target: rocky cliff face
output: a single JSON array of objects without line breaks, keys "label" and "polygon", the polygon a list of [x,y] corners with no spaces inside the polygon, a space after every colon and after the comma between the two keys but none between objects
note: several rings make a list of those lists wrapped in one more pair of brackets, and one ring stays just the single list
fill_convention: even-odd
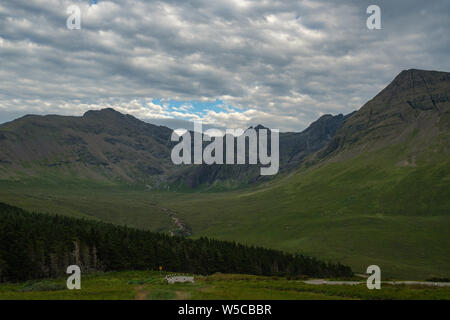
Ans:
[{"label": "rocky cliff face", "polygon": [[320,154],[322,158],[338,154],[346,150],[353,153],[357,153],[382,147],[386,145],[405,142],[413,133],[417,133],[419,139],[430,142],[429,137],[437,135],[444,129],[444,131],[448,129],[450,106],[450,73],[445,72],[427,71],[412,69],[403,71],[381,92],[350,117],[342,127],[337,131],[336,135],[330,143]]},{"label": "rocky cliff face", "polygon": [[[317,151],[329,143],[334,136],[336,132],[343,124],[349,116],[345,116],[341,114],[336,116],[328,115],[324,115],[314,122],[304,131],[297,133],[280,133],[279,138],[280,167],[279,168],[281,173],[288,172],[300,166],[305,158]],[[250,165],[246,164],[238,165],[225,165],[202,165],[186,168],[181,175],[171,176],[172,181],[176,183],[184,183],[191,187],[196,187],[202,185],[218,185],[226,188],[243,186],[257,182],[270,180],[274,177],[260,175],[260,165]],[[258,125],[253,129],[268,129],[261,125]],[[270,135],[268,144],[270,146]]]}]

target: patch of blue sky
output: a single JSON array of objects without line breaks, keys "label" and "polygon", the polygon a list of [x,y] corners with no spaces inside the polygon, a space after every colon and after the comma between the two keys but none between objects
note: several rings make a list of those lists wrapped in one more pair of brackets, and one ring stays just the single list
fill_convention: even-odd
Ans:
[{"label": "patch of blue sky", "polygon": [[[169,112],[173,112],[189,114],[195,114],[201,117],[207,114],[208,111],[213,111],[218,113],[223,112],[229,113],[230,112],[243,112],[219,99],[212,101],[185,100],[158,99],[153,99],[151,103],[162,106]],[[181,115],[173,117],[179,118],[183,118]]]}]

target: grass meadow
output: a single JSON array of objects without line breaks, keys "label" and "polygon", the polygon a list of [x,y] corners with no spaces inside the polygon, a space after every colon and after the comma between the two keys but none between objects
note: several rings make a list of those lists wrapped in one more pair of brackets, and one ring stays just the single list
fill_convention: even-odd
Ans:
[{"label": "grass meadow", "polygon": [[414,285],[388,285],[382,284],[381,290],[368,290],[365,284],[355,285],[316,285],[306,284],[299,280],[289,280],[285,278],[230,274],[216,274],[208,276],[195,276],[195,283],[181,283],[169,284],[164,280],[165,272],[161,274],[157,271],[125,271],[123,272],[93,273],[81,276],[81,290],[69,290],[65,288],[66,278],[32,281],[13,284],[0,284],[0,300],[199,300],[230,300],[252,299],[275,300],[308,300],[387,299],[450,299],[450,288],[433,287]]}]

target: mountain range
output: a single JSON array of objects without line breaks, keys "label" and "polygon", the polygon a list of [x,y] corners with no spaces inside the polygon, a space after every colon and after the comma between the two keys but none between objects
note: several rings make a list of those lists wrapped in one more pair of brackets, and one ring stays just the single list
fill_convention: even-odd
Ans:
[{"label": "mountain range", "polygon": [[[251,165],[185,165],[181,167],[173,165],[170,156],[172,147],[176,144],[170,140],[172,130],[163,126],[157,126],[142,121],[130,115],[124,115],[111,108],[87,112],[81,117],[50,115],[46,116],[28,115],[8,123],[0,125],[0,176],[7,179],[15,179],[19,177],[40,177],[51,174],[69,178],[73,176],[94,181],[138,185],[145,185],[149,188],[165,188],[169,186],[194,188],[201,186],[227,185],[229,187],[244,186],[260,180],[259,167]],[[331,139],[349,116],[324,115],[300,133],[280,133],[280,168],[284,172],[299,166],[304,158],[325,146]],[[255,129],[265,128],[259,124]]]},{"label": "mountain range", "polygon": [[[268,178],[260,177],[258,165],[199,165],[179,167],[172,164],[169,154],[174,143],[170,141],[172,130],[163,126],[157,126],[141,121],[130,115],[124,115],[112,109],[87,111],[82,117],[50,115],[46,116],[28,115],[10,122],[0,125],[0,178],[15,179],[26,177],[40,177],[51,174],[106,182],[145,185],[150,188],[165,188],[169,186],[195,188],[201,186],[225,186],[229,188],[248,185]],[[324,115],[300,133],[280,133],[280,171],[284,173],[298,169],[311,154],[315,160],[344,157],[398,142],[402,142],[415,132],[424,140],[422,144],[432,144],[433,138],[448,128],[449,85],[450,73],[410,69],[401,72],[392,83],[359,110],[347,115]],[[404,163],[414,163],[417,150],[411,150],[410,154],[405,155]]]}]

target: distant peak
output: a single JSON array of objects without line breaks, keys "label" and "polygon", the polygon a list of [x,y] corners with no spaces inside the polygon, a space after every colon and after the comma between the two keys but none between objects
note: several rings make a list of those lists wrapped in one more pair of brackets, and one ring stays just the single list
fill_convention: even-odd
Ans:
[{"label": "distant peak", "polygon": [[432,86],[437,81],[448,81],[450,77],[450,74],[446,72],[426,70],[416,69],[407,69],[400,72],[388,86],[384,90],[379,93],[379,95],[390,91],[390,95],[394,94],[398,94],[403,91],[408,89],[415,88],[425,85]]},{"label": "distant peak", "polygon": [[425,70],[416,69],[412,68],[410,69],[402,70],[400,74],[405,73],[407,73],[420,72]]},{"label": "distant peak", "polygon": [[122,116],[123,114],[119,112],[112,108],[103,108],[105,109],[95,110],[90,110],[84,113],[83,117],[94,115],[105,115],[109,114],[120,115]]},{"label": "distant peak", "polygon": [[401,74],[416,73],[423,73],[434,72],[429,70],[425,70],[412,68],[410,69],[403,70],[399,73]]},{"label": "distant peak", "polygon": [[404,70],[400,72],[394,80],[394,81],[399,79],[412,78],[419,76],[423,77],[424,76],[435,76],[441,74],[446,74],[446,72],[435,71],[431,70],[427,70],[417,69],[412,68],[410,69]]},{"label": "distant peak", "polygon": [[260,124],[258,124],[258,125],[254,127],[252,126],[249,127],[245,130],[255,129],[253,130],[258,130],[265,129],[271,131],[271,129]]},{"label": "distant peak", "polygon": [[264,129],[270,129],[266,127],[260,124],[259,124],[253,129],[257,130]]},{"label": "distant peak", "polygon": [[321,115],[318,119],[319,120],[329,119],[335,117],[331,114],[325,114]]}]

